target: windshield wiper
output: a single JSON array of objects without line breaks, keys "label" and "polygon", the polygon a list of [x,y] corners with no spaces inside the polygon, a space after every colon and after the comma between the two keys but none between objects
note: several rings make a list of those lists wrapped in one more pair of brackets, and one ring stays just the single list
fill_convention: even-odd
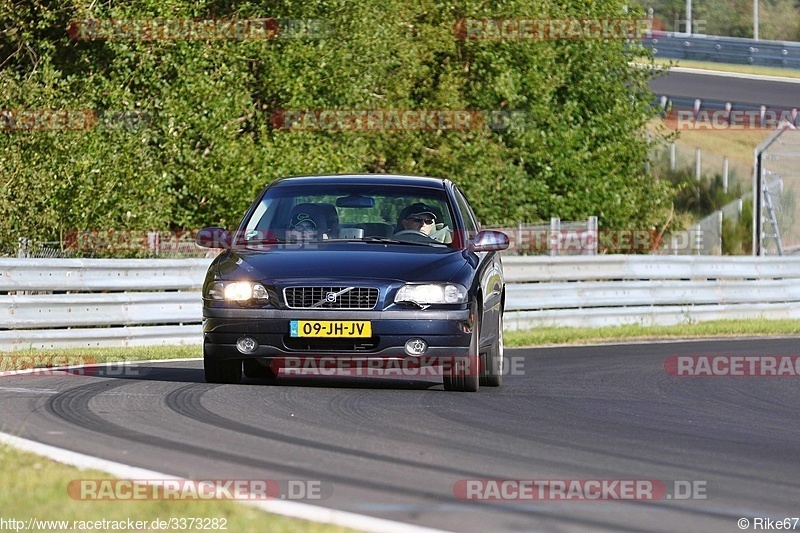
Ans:
[{"label": "windshield wiper", "polygon": [[247,240],[243,241],[237,244],[246,248],[266,245],[277,244],[281,244],[286,242],[285,239],[281,239],[274,237],[270,237],[268,238],[255,239]]},{"label": "windshield wiper", "polygon": [[394,239],[386,237],[381,237],[371,236],[369,237],[364,237],[360,240],[368,242],[376,242],[396,244],[400,244],[419,245],[426,246],[443,245],[442,243],[436,242],[429,242],[431,243],[423,242],[402,240]]}]

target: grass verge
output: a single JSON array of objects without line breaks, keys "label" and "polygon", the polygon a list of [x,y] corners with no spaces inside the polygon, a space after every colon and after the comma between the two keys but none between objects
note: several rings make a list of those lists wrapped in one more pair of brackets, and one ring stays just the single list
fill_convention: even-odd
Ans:
[{"label": "grass verge", "polygon": [[154,520],[186,519],[195,518],[226,519],[226,531],[247,532],[277,531],[282,532],[308,531],[322,533],[350,531],[343,528],[294,519],[266,513],[258,509],[230,501],[119,501],[87,501],[71,499],[66,490],[70,481],[81,479],[113,479],[106,474],[97,471],[81,470],[0,443],[0,469],[3,473],[2,490],[0,494],[0,509],[5,511],[3,517],[7,524],[10,519],[26,521],[21,530],[27,530],[27,519],[35,519],[41,521],[67,521],[66,524],[41,524],[37,529],[45,531],[70,531],[105,530],[101,527],[81,527],[76,521],[118,521],[125,524],[129,520],[146,522],[148,527],[137,530],[152,531],[159,530],[150,527]]},{"label": "grass verge", "polygon": [[777,336],[800,335],[800,320],[782,320],[751,319],[747,320],[724,320],[666,326],[623,325],[619,326],[595,328],[581,328],[547,327],[530,330],[505,332],[504,341],[506,347],[515,347],[562,344],[584,344],[608,342],[649,340],[675,340],[709,338],[729,338],[759,336]]}]

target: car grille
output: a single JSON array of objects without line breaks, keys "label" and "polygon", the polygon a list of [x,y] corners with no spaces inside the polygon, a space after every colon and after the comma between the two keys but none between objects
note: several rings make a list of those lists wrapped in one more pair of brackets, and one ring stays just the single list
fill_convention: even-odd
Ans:
[{"label": "car grille", "polygon": [[311,309],[315,308],[342,309],[355,309],[364,310],[373,309],[377,304],[379,292],[378,288],[362,287],[330,286],[322,287],[288,287],[284,289],[284,297],[287,307],[294,309]]}]

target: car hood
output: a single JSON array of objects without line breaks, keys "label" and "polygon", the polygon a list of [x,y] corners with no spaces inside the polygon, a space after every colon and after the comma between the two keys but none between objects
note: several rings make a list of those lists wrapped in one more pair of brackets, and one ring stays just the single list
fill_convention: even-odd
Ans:
[{"label": "car hood", "polygon": [[287,249],[279,245],[268,251],[254,252],[242,250],[235,250],[221,256],[217,265],[221,279],[239,279],[270,280],[274,282],[289,282],[310,278],[320,281],[342,279],[362,279],[396,281],[449,281],[468,263],[463,252],[447,248],[367,243],[333,243],[320,245],[318,249]]}]

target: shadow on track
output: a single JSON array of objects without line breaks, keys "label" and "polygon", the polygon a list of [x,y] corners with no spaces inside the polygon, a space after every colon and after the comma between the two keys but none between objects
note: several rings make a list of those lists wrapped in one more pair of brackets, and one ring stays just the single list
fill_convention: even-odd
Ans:
[{"label": "shadow on track", "polygon": [[[426,381],[415,379],[379,376],[362,377],[340,376],[287,376],[273,379],[250,378],[244,377],[240,386],[302,387],[316,388],[384,389],[416,390],[443,389],[441,381]],[[179,366],[169,366],[169,361],[162,364],[139,364],[128,362],[115,365],[96,367],[89,370],[83,369],[69,370],[70,374],[138,381],[155,381],[181,383],[206,383],[203,369]],[[199,364],[199,361],[182,364]]]}]

